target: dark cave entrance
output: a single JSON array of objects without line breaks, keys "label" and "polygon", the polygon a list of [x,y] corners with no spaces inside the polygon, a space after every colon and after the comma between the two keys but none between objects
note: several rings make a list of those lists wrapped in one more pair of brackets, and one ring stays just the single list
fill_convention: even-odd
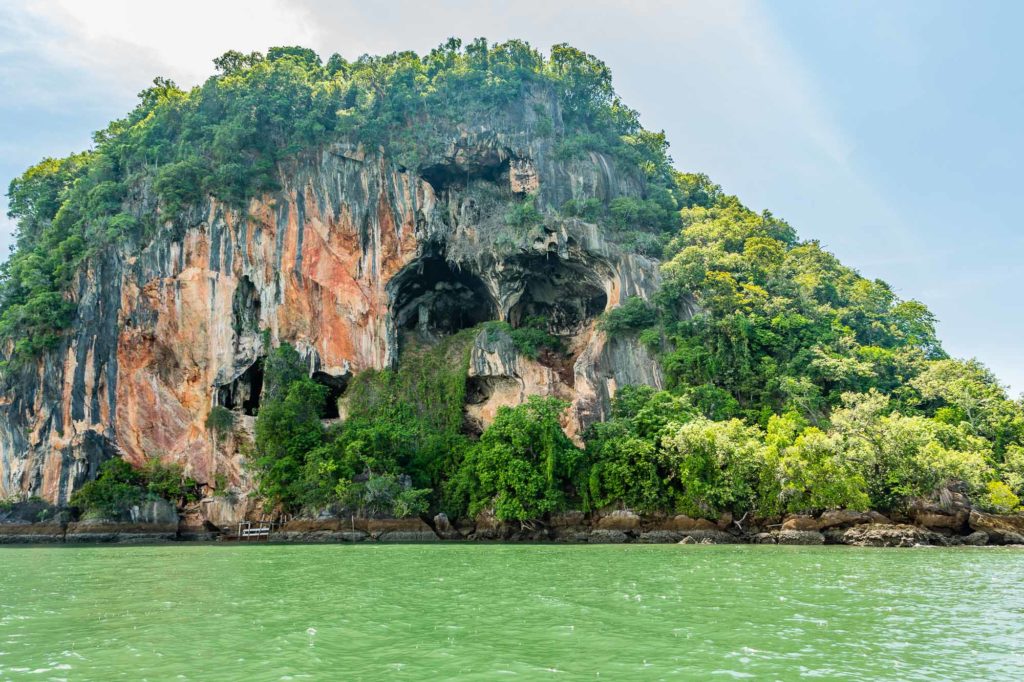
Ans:
[{"label": "dark cave entrance", "polygon": [[464,401],[466,405],[476,405],[484,403],[493,395],[495,387],[495,380],[491,377],[469,376],[466,380],[465,396]]},{"label": "dark cave entrance", "polygon": [[328,419],[336,419],[340,417],[339,402],[347,387],[350,376],[346,375],[337,376],[321,371],[315,371],[312,376],[313,381],[327,389],[327,395],[323,414],[323,418]]},{"label": "dark cave entrance", "polygon": [[482,405],[492,398],[496,391],[502,390],[517,393],[519,388],[519,383],[515,378],[500,376],[469,376],[466,378],[462,429],[463,433],[473,438],[479,438],[485,430],[484,424],[478,415],[473,414],[472,408]]},{"label": "dark cave entrance", "polygon": [[217,404],[231,410],[241,411],[244,415],[255,416],[258,410],[263,387],[264,375],[263,358],[259,358],[230,384],[219,386],[217,392]]},{"label": "dark cave entrance", "polygon": [[392,314],[397,330],[415,331],[428,335],[449,335],[497,317],[497,311],[491,295],[483,281],[478,277],[465,271],[453,269],[445,259],[433,255],[410,265],[388,285],[392,292]]},{"label": "dark cave entrance", "polygon": [[512,327],[519,328],[538,318],[543,319],[547,332],[557,336],[572,336],[581,332],[593,319],[604,311],[608,301],[607,294],[593,271],[579,264],[568,263],[552,256],[531,258],[522,262],[524,288],[518,301],[510,308],[507,320]]},{"label": "dark cave entrance", "polygon": [[420,172],[421,177],[432,186],[435,195],[440,196],[451,188],[465,188],[470,182],[478,180],[503,185],[502,180],[507,180],[509,174],[510,162],[508,158],[501,159],[496,155],[492,158],[485,158],[475,162],[465,164],[453,163],[441,163],[423,167]]}]

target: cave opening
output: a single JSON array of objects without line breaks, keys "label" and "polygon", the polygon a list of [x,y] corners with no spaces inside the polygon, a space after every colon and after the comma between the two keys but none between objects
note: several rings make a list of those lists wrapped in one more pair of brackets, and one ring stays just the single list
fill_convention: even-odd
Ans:
[{"label": "cave opening", "polygon": [[508,158],[502,159],[496,157],[465,165],[454,163],[439,163],[424,167],[420,172],[421,177],[432,186],[435,195],[440,196],[451,188],[465,188],[471,181],[480,180],[497,184],[508,184],[500,182],[508,177],[510,164]]},{"label": "cave opening", "polygon": [[514,328],[536,325],[541,320],[547,332],[557,336],[573,336],[584,330],[592,320],[605,310],[608,300],[606,292],[592,269],[585,268],[582,264],[567,263],[553,256],[530,258],[522,264],[524,288],[518,300],[509,310],[507,322]]},{"label": "cave opening", "polygon": [[239,281],[234,293],[232,301],[232,327],[237,338],[249,334],[258,334],[260,321],[261,307],[259,294],[251,279],[247,276],[243,276]]},{"label": "cave opening", "polygon": [[313,381],[327,389],[327,395],[324,408],[323,417],[326,419],[336,419],[340,417],[339,402],[347,387],[350,376],[348,374],[337,376],[321,371],[315,371],[312,376]]},{"label": "cave opening", "polygon": [[218,387],[217,396],[217,404],[231,410],[239,411],[248,416],[255,416],[258,412],[264,379],[263,357],[259,358],[232,382]]},{"label": "cave opening", "polygon": [[487,401],[494,394],[494,380],[490,377],[471,376],[466,378],[466,384],[464,401],[466,405],[478,405]]},{"label": "cave opening", "polygon": [[493,298],[487,287],[479,277],[460,269],[455,269],[443,258],[435,256],[425,258],[409,266],[388,285],[392,292],[392,314],[397,330],[416,331],[428,336],[448,335],[498,317]]}]

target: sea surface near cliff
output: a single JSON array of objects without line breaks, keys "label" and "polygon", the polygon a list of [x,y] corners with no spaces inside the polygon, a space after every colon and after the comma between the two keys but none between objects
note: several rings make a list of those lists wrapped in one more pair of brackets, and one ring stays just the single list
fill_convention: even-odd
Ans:
[{"label": "sea surface near cliff", "polygon": [[143,547],[36,547],[0,548],[0,679],[114,680],[119,679],[287,680],[294,679],[493,679],[500,676],[565,679],[795,679],[805,677],[860,680],[1019,679],[1024,650],[1024,553],[1010,549],[922,549],[903,551],[821,547],[404,545],[376,546],[182,545]]}]

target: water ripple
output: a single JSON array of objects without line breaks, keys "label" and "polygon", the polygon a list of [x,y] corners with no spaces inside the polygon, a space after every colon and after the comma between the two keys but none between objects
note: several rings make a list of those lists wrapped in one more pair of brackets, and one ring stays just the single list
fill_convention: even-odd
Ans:
[{"label": "water ripple", "polygon": [[185,680],[416,679],[488,680],[497,677],[577,679],[767,679],[910,680],[955,679],[1018,680],[1024,654],[1024,553],[1012,550],[943,549],[926,552],[842,548],[702,547],[700,553],[673,546],[262,546],[176,545],[156,547],[0,548],[0,679],[181,679]]}]

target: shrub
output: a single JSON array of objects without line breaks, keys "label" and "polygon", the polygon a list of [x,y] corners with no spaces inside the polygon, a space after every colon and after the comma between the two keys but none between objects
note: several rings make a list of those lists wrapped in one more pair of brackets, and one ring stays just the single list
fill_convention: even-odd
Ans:
[{"label": "shrub", "polygon": [[133,505],[141,502],[145,496],[140,473],[132,467],[130,463],[120,458],[115,458],[102,463],[97,479],[87,482],[78,490],[74,492],[70,500],[71,505],[82,510],[88,515],[107,516],[117,516]]},{"label": "shrub", "polygon": [[399,518],[418,516],[425,513],[429,507],[428,497],[431,493],[431,489],[414,489],[408,477],[399,477],[393,474],[370,474],[365,482],[357,483],[342,480],[337,487],[337,494],[340,501],[347,506],[354,507],[362,514],[383,515]]},{"label": "shrub", "polygon": [[526,403],[513,408],[500,407],[493,423],[469,451],[461,467],[455,484],[466,503],[470,514],[475,515],[485,508],[493,506],[495,515],[500,520],[528,521],[565,507],[569,483],[576,478],[582,454],[562,431],[559,416],[569,403],[556,399],[531,396]]},{"label": "shrub", "polygon": [[536,359],[542,350],[548,350],[552,352],[560,352],[565,348],[561,340],[547,331],[548,320],[542,316],[529,316],[523,320],[520,326],[511,330],[510,334],[513,344],[519,353],[530,359]]},{"label": "shrub", "polygon": [[231,410],[219,405],[212,408],[205,421],[206,429],[215,435],[215,437],[219,440],[226,436],[234,428],[235,416]]},{"label": "shrub", "polygon": [[199,202],[203,195],[202,189],[205,178],[211,173],[211,169],[199,159],[192,157],[165,166],[157,173],[154,183],[154,189],[160,198],[167,212],[172,214],[179,213],[182,209]]},{"label": "shrub", "polygon": [[70,504],[92,516],[118,517],[134,505],[139,504],[149,498],[162,498],[178,505],[184,502],[197,500],[199,487],[196,481],[184,475],[181,466],[176,464],[162,464],[158,459],[151,459],[141,468],[137,469],[121,458],[114,458],[103,463],[96,479],[85,484],[71,496]]},{"label": "shrub", "polygon": [[327,395],[327,388],[304,376],[276,389],[273,399],[264,398],[255,422],[255,460],[251,463],[257,472],[259,490],[269,507],[281,502],[293,508],[304,495],[302,472],[308,454],[324,442],[324,430],[321,419]]},{"label": "shrub", "polygon": [[154,457],[145,463],[140,473],[142,484],[149,495],[162,498],[166,500],[180,504],[197,500],[199,496],[199,484],[190,477],[185,476],[181,465],[176,463],[165,464]]},{"label": "shrub", "polygon": [[572,199],[565,202],[561,207],[561,211],[564,215],[580,218],[588,222],[595,223],[602,219],[606,214],[606,208],[603,202],[597,198],[592,197],[585,199]]},{"label": "shrub", "polygon": [[512,226],[522,228],[532,227],[543,223],[544,217],[540,210],[536,206],[537,200],[535,194],[530,194],[520,202],[514,205],[506,215],[506,223]]},{"label": "shrub", "polygon": [[718,422],[699,417],[683,425],[672,425],[661,441],[663,464],[673,482],[672,496],[677,510],[695,516],[717,516],[721,511],[731,510],[742,512],[751,508],[755,499],[755,492],[764,458],[764,441],[759,430],[735,419]]},{"label": "shrub", "polygon": [[627,297],[619,306],[604,313],[600,321],[600,327],[611,336],[615,336],[638,332],[644,329],[655,325],[659,317],[656,309],[641,297],[637,296]]},{"label": "shrub", "polygon": [[1013,492],[1008,485],[1000,481],[991,481],[986,484],[984,493],[981,499],[981,506],[987,510],[997,513],[1009,513],[1013,511],[1019,510],[1021,501]]},{"label": "shrub", "polygon": [[554,155],[557,160],[568,161],[583,157],[591,151],[602,151],[608,146],[603,138],[599,135],[587,132],[581,132],[562,137],[555,148]]}]

